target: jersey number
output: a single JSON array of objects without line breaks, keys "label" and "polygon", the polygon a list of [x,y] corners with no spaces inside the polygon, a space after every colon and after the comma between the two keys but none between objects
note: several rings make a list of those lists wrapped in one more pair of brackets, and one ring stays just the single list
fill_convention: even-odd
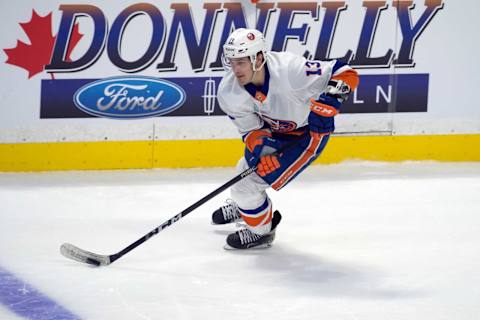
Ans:
[{"label": "jersey number", "polygon": [[305,63],[306,67],[310,70],[306,70],[306,74],[307,76],[314,75],[320,75],[322,74],[321,70],[321,66],[319,61],[308,61]]}]

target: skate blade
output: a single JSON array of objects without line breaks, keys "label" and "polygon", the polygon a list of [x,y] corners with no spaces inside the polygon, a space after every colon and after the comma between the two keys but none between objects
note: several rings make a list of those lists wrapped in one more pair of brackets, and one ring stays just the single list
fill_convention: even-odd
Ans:
[{"label": "skate blade", "polygon": [[221,224],[217,224],[212,221],[211,220],[210,224],[216,226],[221,226],[230,225],[234,223],[236,223],[236,226],[241,225],[241,226],[245,226],[245,224],[242,224],[238,222],[243,221],[242,219],[238,219],[240,220],[236,220],[228,223]]},{"label": "skate blade", "polygon": [[267,243],[258,246],[242,249],[231,247],[230,245],[226,244],[223,246],[224,250],[231,251],[235,251],[256,250],[260,250],[267,249],[271,247],[272,247],[272,243]]}]

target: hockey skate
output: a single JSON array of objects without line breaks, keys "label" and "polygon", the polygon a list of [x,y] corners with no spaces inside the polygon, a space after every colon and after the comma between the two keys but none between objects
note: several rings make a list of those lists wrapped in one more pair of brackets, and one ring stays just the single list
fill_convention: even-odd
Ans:
[{"label": "hockey skate", "polygon": [[229,235],[226,240],[227,244],[223,247],[227,250],[243,249],[258,248],[266,248],[270,247],[275,238],[276,227],[277,227],[281,220],[281,214],[277,211],[273,212],[272,225],[272,230],[268,233],[263,235],[259,235],[252,232],[248,228],[241,229]]},{"label": "hockey skate", "polygon": [[212,224],[216,225],[220,225],[227,224],[235,222],[242,220],[242,219],[239,212],[237,204],[231,199],[228,199],[225,205],[213,212],[212,217]]}]

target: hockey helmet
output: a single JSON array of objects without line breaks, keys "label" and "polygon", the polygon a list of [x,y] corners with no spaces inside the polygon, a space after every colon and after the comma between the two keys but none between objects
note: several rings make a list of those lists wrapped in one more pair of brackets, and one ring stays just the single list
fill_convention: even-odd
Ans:
[{"label": "hockey helmet", "polygon": [[264,59],[264,64],[266,57],[267,47],[265,39],[262,33],[255,29],[238,28],[229,37],[223,47],[224,62],[229,66],[229,59],[248,57],[253,65],[253,70],[256,71],[256,61],[258,52],[262,52]]}]

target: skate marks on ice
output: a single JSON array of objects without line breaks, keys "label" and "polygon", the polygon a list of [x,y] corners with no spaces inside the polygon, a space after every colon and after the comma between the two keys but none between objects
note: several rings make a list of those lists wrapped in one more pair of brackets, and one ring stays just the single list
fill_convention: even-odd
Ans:
[{"label": "skate marks on ice", "polygon": [[[252,268],[255,272],[256,276],[250,280],[255,281],[260,273],[265,285],[271,280],[271,286],[289,291],[294,291],[298,294],[309,296],[336,297],[345,297],[361,299],[402,299],[417,298],[426,294],[416,289],[410,289],[390,287],[382,283],[382,279],[396,276],[386,274],[371,267],[335,262],[327,258],[320,257],[316,252],[303,252],[289,246],[274,242],[270,248],[251,250],[234,250],[224,251],[228,254],[254,258]],[[248,272],[245,272],[246,276],[244,280],[248,281]]]}]

